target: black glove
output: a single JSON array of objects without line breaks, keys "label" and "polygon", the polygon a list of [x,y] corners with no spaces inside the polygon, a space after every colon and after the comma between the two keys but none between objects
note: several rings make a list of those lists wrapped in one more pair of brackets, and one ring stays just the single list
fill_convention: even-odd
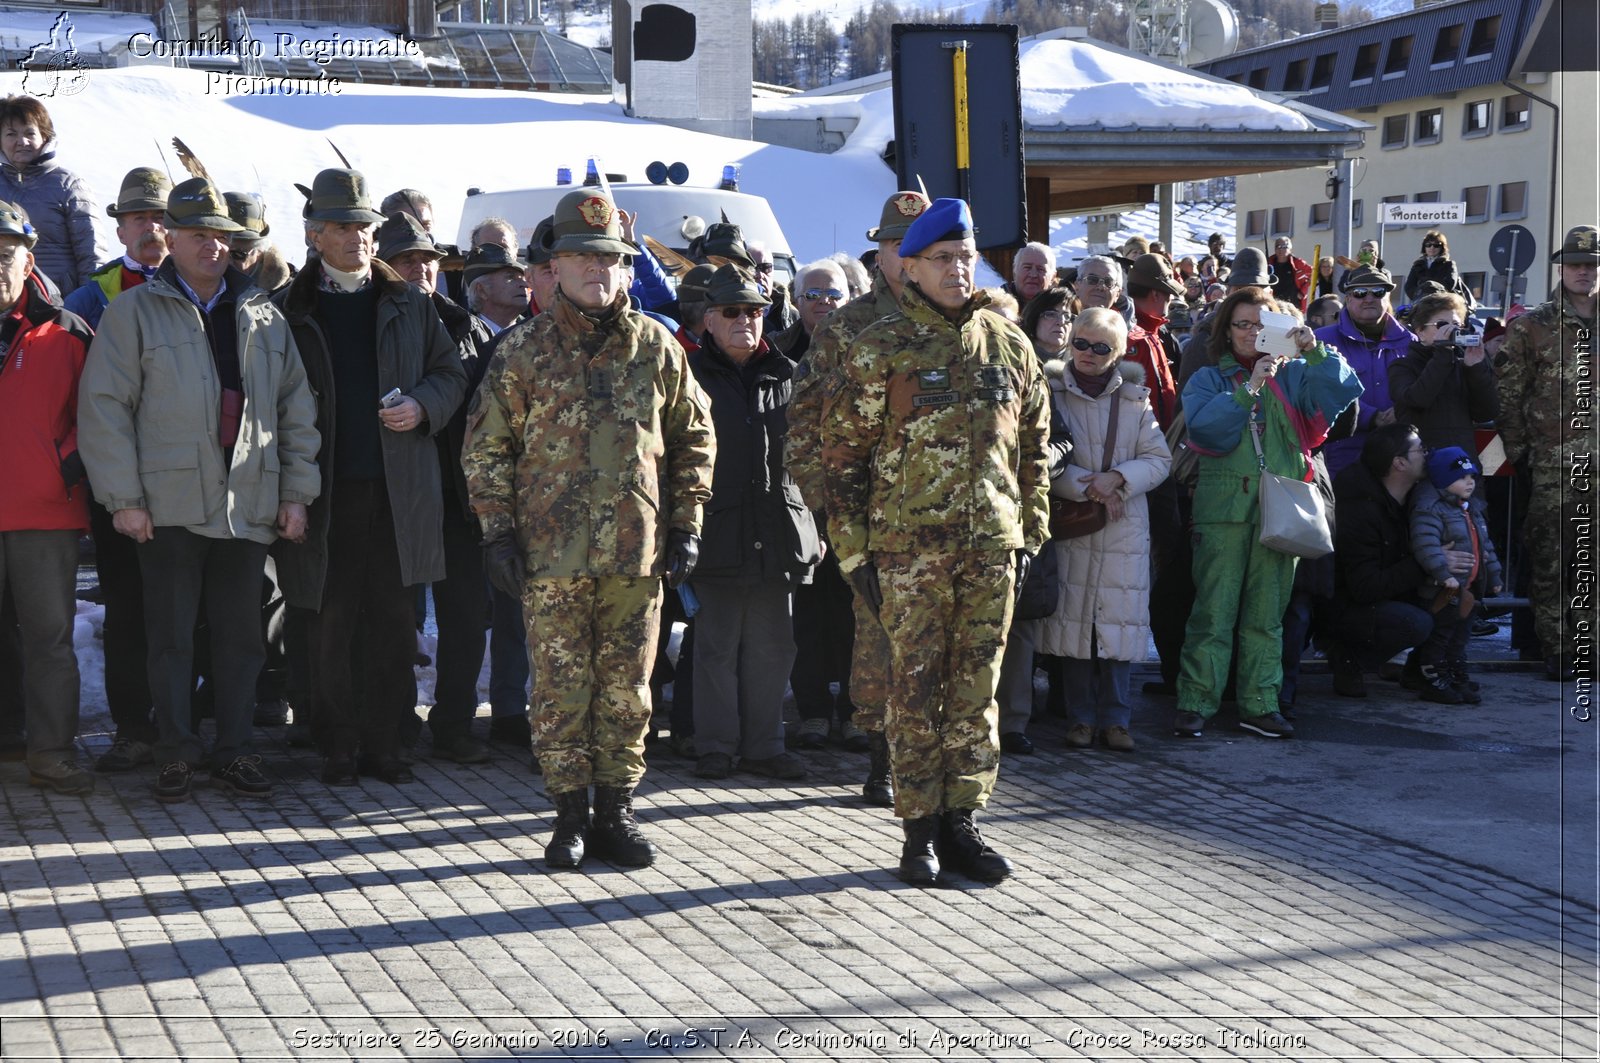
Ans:
[{"label": "black glove", "polygon": [[666,580],[669,587],[675,589],[682,585],[692,573],[698,561],[699,551],[699,537],[690,533],[676,529],[669,530],[666,555]]},{"label": "black glove", "polygon": [[1032,555],[1025,548],[1014,551],[1016,566],[1016,581],[1014,589],[1014,593],[1016,600],[1020,601],[1033,559]]},{"label": "black glove", "polygon": [[507,533],[485,541],[483,547],[485,573],[494,587],[520,603],[523,597],[526,581],[526,572],[524,560],[512,533]]},{"label": "black glove", "polygon": [[880,614],[882,603],[882,596],[878,573],[873,562],[867,561],[849,573],[849,578],[854,588],[876,617]]},{"label": "black glove", "polygon": [[86,471],[84,463],[79,452],[75,450],[60,461],[59,472],[66,486],[70,489],[86,479]]}]

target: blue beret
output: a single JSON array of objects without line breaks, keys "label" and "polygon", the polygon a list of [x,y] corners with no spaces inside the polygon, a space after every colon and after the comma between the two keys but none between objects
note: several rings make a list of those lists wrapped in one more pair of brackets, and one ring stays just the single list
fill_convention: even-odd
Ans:
[{"label": "blue beret", "polygon": [[1463,448],[1453,446],[1438,449],[1430,454],[1426,463],[1426,469],[1430,481],[1436,488],[1443,490],[1460,478],[1477,474],[1479,470],[1472,458]]},{"label": "blue beret", "polygon": [[941,198],[935,200],[912,223],[902,239],[898,252],[901,257],[914,256],[932,244],[946,240],[958,240],[971,236],[976,232],[967,203],[957,198]]}]

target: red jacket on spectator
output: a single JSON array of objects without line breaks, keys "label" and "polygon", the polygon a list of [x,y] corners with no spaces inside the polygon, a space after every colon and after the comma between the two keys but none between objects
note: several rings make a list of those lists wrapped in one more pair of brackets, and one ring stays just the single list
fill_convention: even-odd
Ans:
[{"label": "red jacket on spectator", "polygon": [[[1130,327],[1126,358],[1142,366],[1145,371],[1143,383],[1150,391],[1150,400],[1158,423],[1164,432],[1168,428],[1178,409],[1178,392],[1172,368],[1162,342],[1154,330],[1148,331],[1137,324]],[[1156,330],[1164,323],[1164,319],[1155,319]],[[1144,314],[1138,315],[1141,324],[1148,320]]]},{"label": "red jacket on spectator", "polygon": [[88,529],[88,488],[77,452],[78,385],[92,333],[81,319],[51,300],[34,275],[29,274],[17,304],[0,322],[17,321],[17,328],[0,365],[0,464],[5,467],[4,489],[0,491],[0,531]]}]

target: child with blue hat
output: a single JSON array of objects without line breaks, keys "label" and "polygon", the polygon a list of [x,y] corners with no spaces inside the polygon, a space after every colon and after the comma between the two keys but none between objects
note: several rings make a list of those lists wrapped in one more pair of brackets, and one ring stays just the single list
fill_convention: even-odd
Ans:
[{"label": "child with blue hat", "polygon": [[[1451,446],[1433,451],[1426,461],[1427,480],[1417,485],[1412,499],[1411,536],[1413,558],[1431,575],[1435,586],[1422,594],[1430,600],[1435,623],[1431,634],[1417,650],[1424,682],[1423,700],[1444,704],[1480,703],[1478,688],[1467,676],[1464,654],[1476,598],[1500,593],[1504,577],[1492,544],[1482,508],[1471,505],[1480,468],[1463,448]],[[1469,572],[1462,577],[1453,572],[1447,552],[1471,552],[1472,562]]]}]

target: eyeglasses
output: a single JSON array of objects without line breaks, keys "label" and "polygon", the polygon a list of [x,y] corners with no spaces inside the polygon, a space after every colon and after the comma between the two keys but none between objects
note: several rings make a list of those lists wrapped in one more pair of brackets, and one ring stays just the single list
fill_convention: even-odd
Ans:
[{"label": "eyeglasses", "polygon": [[253,250],[230,250],[229,255],[233,261],[242,263],[247,260],[254,253]]},{"label": "eyeglasses", "polygon": [[1078,283],[1083,285],[1109,288],[1116,286],[1116,281],[1109,277],[1092,274],[1083,274],[1078,279]]},{"label": "eyeglasses", "polygon": [[1345,294],[1352,298],[1364,299],[1367,298],[1380,298],[1387,294],[1391,289],[1378,287],[1372,288],[1363,288],[1348,289]]},{"label": "eyeglasses", "polygon": [[1442,249],[1443,245],[1437,242],[1430,241],[1424,243],[1423,246],[1426,250],[1427,248]]},{"label": "eyeglasses", "polygon": [[1071,342],[1075,349],[1081,351],[1090,351],[1099,357],[1105,357],[1111,354],[1114,348],[1104,342],[1091,342],[1081,338],[1074,338]]},{"label": "eyeglasses", "polygon": [[1230,323],[1231,327],[1237,330],[1255,332],[1263,330],[1265,326],[1261,321],[1249,321],[1237,320]]},{"label": "eyeglasses", "polygon": [[768,262],[761,262],[756,264],[755,269],[757,273],[767,274],[772,272],[774,267],[772,263]]},{"label": "eyeglasses", "polygon": [[720,308],[720,315],[727,320],[736,320],[747,317],[753,320],[758,320],[764,317],[767,311],[765,307],[753,306],[725,306]]},{"label": "eyeglasses", "polygon": [[803,294],[804,299],[811,302],[826,301],[839,302],[845,297],[845,293],[833,288],[824,289],[813,288],[805,290]]},{"label": "eyeglasses", "polygon": [[1437,329],[1446,328],[1460,329],[1462,326],[1462,322],[1452,319],[1444,319],[1429,323],[1432,327]]},{"label": "eyeglasses", "polygon": [[1040,313],[1038,319],[1040,323],[1063,324],[1071,321],[1071,316],[1067,312],[1060,310],[1048,310]]},{"label": "eyeglasses", "polygon": [[936,255],[926,256],[912,256],[935,264],[940,270],[949,270],[953,264],[958,264],[970,272],[975,265],[978,256],[974,254],[956,254],[948,252],[942,252]]}]

